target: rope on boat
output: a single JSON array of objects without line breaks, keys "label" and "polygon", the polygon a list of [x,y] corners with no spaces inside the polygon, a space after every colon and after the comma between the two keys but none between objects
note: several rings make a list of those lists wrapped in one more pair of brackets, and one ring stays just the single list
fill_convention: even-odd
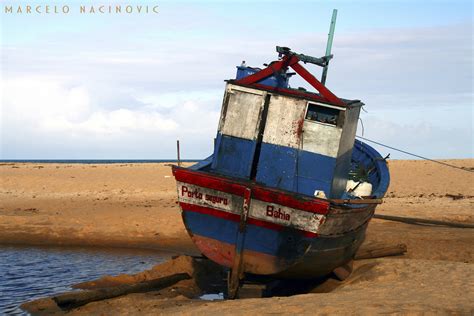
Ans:
[{"label": "rope on boat", "polygon": [[450,227],[461,228],[474,228],[474,224],[468,223],[449,222],[447,221],[433,220],[418,218],[407,217],[403,217],[388,215],[374,214],[373,218],[385,220],[401,222],[410,224],[425,225],[433,225]]},{"label": "rope on boat", "polygon": [[381,143],[373,140],[368,139],[364,137],[356,135],[356,137],[366,141],[374,143],[383,147],[385,147],[394,150],[419,158],[426,160],[443,165],[449,167],[469,172],[474,172],[474,170],[468,169],[464,169],[466,168],[456,166],[451,164],[436,160],[425,157],[399,149]]}]

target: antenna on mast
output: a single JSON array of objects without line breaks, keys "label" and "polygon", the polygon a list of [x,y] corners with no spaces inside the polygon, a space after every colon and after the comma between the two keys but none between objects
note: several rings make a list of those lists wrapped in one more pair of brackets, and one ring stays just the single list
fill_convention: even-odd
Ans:
[{"label": "antenna on mast", "polygon": [[326,63],[323,69],[321,80],[321,84],[325,85],[327,74],[329,62],[332,57],[331,52],[336,22],[337,14],[337,9],[333,9],[333,12],[329,31],[327,44],[326,51],[324,58],[326,59]]}]

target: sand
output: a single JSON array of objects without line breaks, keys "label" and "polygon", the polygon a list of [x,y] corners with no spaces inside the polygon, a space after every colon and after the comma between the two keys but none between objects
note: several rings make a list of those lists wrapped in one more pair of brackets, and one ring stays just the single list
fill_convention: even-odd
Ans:
[{"label": "sand", "polygon": [[[176,201],[175,183],[169,167],[163,164],[120,164],[98,165],[64,164],[31,164],[15,163],[0,165],[0,243],[56,245],[90,245],[151,248],[173,250],[180,253],[196,254],[196,250],[190,241],[182,224]],[[474,230],[443,227],[412,225],[374,219],[369,225],[367,243],[393,244],[402,242],[408,244],[408,252],[404,257],[358,261],[356,271],[347,282],[330,293],[316,293],[276,298],[215,302],[194,300],[182,295],[160,299],[158,293],[134,294],[101,302],[91,303],[75,310],[72,314],[197,314],[221,313],[230,314],[269,313],[295,314],[408,313],[420,314],[424,312],[474,314]],[[474,174],[424,161],[395,161],[389,163],[392,179],[386,200],[376,210],[381,214],[474,223]],[[446,162],[474,171],[474,159],[466,160],[451,160]]]},{"label": "sand", "polygon": [[95,165],[75,164],[36,164],[17,163],[0,165],[1,184],[0,201],[0,243],[24,244],[134,247],[164,249],[196,253],[182,224],[176,197],[175,183],[170,167],[164,164],[99,164]]},{"label": "sand", "polygon": [[388,313],[407,314],[472,314],[474,307],[472,300],[474,285],[474,277],[472,265],[454,262],[446,263],[442,261],[393,259],[362,260],[358,265],[359,270],[343,285],[328,293],[314,293],[283,297],[218,301],[208,302],[189,299],[183,296],[159,299],[160,294],[155,292],[143,294],[132,294],[104,302],[90,303],[71,312],[70,315],[85,315],[98,313],[106,310],[109,315],[149,315],[158,314],[175,315],[259,315],[280,314],[287,315],[356,314],[360,315]]}]

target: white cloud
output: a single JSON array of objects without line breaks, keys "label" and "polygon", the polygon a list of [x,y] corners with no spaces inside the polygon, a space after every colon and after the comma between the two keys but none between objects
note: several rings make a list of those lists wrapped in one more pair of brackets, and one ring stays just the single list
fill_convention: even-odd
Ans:
[{"label": "white cloud", "polygon": [[[20,147],[39,146],[43,145],[51,150],[51,145],[56,145],[58,153],[61,149],[74,154],[79,149],[90,148],[86,152],[88,157],[96,157],[97,153],[93,149],[97,147],[107,148],[111,150],[108,157],[122,155],[128,146],[137,150],[138,142],[146,140],[138,150],[146,151],[151,139],[161,144],[165,139],[170,143],[181,137],[186,137],[192,140],[199,136],[209,140],[214,136],[218,113],[210,106],[191,98],[186,100],[182,95],[173,99],[171,94],[162,99],[157,96],[150,95],[135,101],[141,105],[130,108],[105,108],[94,102],[97,98],[84,87],[75,87],[48,77],[21,77],[2,81],[3,93],[1,127],[2,132],[1,147],[2,158],[12,157],[21,158],[11,154],[12,150],[16,150]],[[145,100],[158,100],[171,103],[171,107],[163,107],[148,103],[139,103]],[[57,153],[48,152],[49,155],[57,156]],[[134,152],[129,152],[128,157],[133,156]]]},{"label": "white cloud", "polygon": [[27,121],[31,124],[46,118],[55,117],[62,117],[69,120],[79,120],[90,112],[90,101],[88,93],[83,87],[79,86],[67,88],[63,87],[57,80],[49,77],[32,76],[30,77],[2,79],[2,85],[4,88],[4,93],[2,103],[3,114],[6,121],[5,124],[14,121],[18,123]]},{"label": "white cloud", "polygon": [[159,113],[140,110],[133,111],[126,109],[120,109],[118,110],[93,112],[83,121],[76,122],[69,120],[64,117],[50,117],[44,120],[40,123],[40,127],[46,131],[57,132],[73,132],[79,134],[83,133],[98,134],[114,134],[138,131],[149,132],[171,131],[177,129],[178,125],[174,120],[164,118]]},{"label": "white cloud", "polygon": [[4,87],[3,112],[3,129],[16,129],[20,127],[35,130],[35,132],[84,133],[94,133],[113,134],[132,130],[155,131],[168,131],[177,129],[178,124],[169,118],[165,118],[159,113],[155,111],[147,111],[139,108],[134,111],[127,109],[105,110],[91,105],[90,95],[85,87],[67,87],[65,83],[58,82],[51,78],[33,77],[24,77],[1,81]]},{"label": "white cloud", "polygon": [[[419,105],[411,110],[400,111],[396,108],[383,108],[373,113],[362,113],[361,117],[363,122],[364,128],[359,123],[358,135],[419,155],[432,158],[474,157],[474,153],[472,109],[469,105],[454,105],[435,108],[429,105]],[[414,159],[415,157],[369,143],[383,154],[391,153],[391,158]]]},{"label": "white cloud", "polygon": [[[263,37],[259,34],[224,36],[218,39],[205,37],[153,37],[145,32],[141,38],[134,33],[124,40],[94,41],[88,37],[42,45],[33,53],[33,47],[19,45],[13,50],[3,46],[3,81],[1,158],[46,158],[55,156],[85,158],[107,157],[164,158],[173,157],[177,137],[182,141],[185,157],[200,158],[211,152],[217,125],[225,79],[233,77],[236,64],[245,59],[249,65],[258,66],[276,57],[274,45],[287,45],[299,52],[320,56],[325,45],[326,35],[322,33],[291,36],[283,43],[279,37]],[[366,103],[369,113],[364,119],[367,137],[430,156],[459,157],[472,156],[472,113],[467,113],[472,105],[472,35],[468,24],[433,28],[398,29],[348,33],[336,33],[334,48],[335,60],[330,63],[328,87],[342,97],[359,98]],[[292,86],[300,86],[297,80]]]}]

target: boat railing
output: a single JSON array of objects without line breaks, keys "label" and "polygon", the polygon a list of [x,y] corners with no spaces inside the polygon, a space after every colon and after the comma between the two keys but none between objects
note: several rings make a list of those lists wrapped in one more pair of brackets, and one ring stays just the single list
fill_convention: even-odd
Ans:
[{"label": "boat railing", "polygon": [[378,199],[374,198],[370,199],[371,198],[366,198],[364,199],[329,199],[330,202],[334,204],[380,204],[382,203],[382,199]]}]

